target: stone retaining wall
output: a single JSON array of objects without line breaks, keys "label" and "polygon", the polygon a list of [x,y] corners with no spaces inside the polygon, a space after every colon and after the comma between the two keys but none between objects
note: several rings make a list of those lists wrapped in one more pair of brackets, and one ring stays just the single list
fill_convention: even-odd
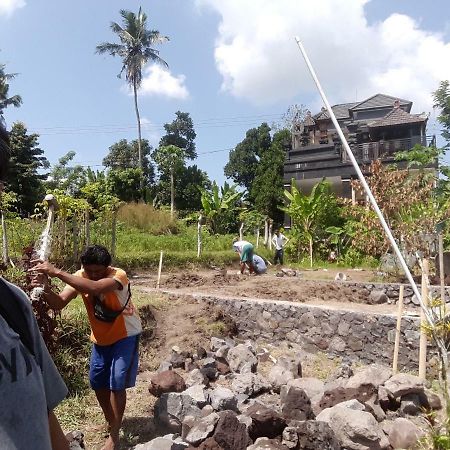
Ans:
[{"label": "stone retaining wall", "polygon": [[[397,303],[401,284],[399,283],[361,283],[344,281],[346,282],[341,282],[344,286],[352,288],[353,287],[366,290],[369,299],[370,293],[374,291],[381,291],[385,293],[391,303]],[[404,292],[404,304],[419,306],[419,302],[414,293],[410,285],[405,285]],[[440,297],[440,286],[431,286],[430,292],[433,297]],[[450,302],[450,287],[445,287],[446,295],[446,302]],[[421,285],[417,285],[420,292],[421,290]]]},{"label": "stone retaining wall", "polygon": [[[298,343],[308,352],[322,351],[332,356],[339,356],[361,361],[365,363],[382,363],[388,365],[392,364],[394,342],[395,338],[396,316],[391,314],[379,314],[329,308],[283,301],[274,301],[259,299],[224,298],[195,293],[194,298],[219,306],[234,319],[237,325],[240,337],[270,342],[285,341]],[[402,318],[402,326],[399,357],[399,370],[417,369],[419,349],[419,318],[410,316]]]}]

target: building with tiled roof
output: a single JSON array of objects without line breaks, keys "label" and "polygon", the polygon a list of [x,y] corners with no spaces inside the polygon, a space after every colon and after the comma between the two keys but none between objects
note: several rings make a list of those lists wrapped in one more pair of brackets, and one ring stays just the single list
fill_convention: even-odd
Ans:
[{"label": "building with tiled roof", "polygon": [[[397,152],[411,149],[417,144],[430,145],[435,139],[426,135],[427,114],[411,114],[412,102],[383,94],[376,94],[360,102],[340,104],[331,107],[356,158],[364,172],[373,160],[380,159],[385,163],[392,163]],[[335,193],[340,196],[354,199],[355,194],[352,190],[351,180],[356,178],[356,173],[344,150],[327,110],[323,108],[319,113],[312,115],[309,111],[303,121],[295,123],[292,134],[292,144],[286,155],[284,167],[284,182],[286,187],[290,186],[292,177],[296,180],[300,189],[308,193],[314,185],[324,178],[329,180]]]}]

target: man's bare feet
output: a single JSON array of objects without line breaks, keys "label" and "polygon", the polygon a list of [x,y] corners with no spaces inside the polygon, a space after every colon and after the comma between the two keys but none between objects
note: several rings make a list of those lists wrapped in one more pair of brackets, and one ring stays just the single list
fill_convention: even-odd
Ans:
[{"label": "man's bare feet", "polygon": [[105,445],[100,449],[103,450],[118,450],[119,448],[119,440],[112,440],[114,439],[110,436],[109,436],[105,443]]}]

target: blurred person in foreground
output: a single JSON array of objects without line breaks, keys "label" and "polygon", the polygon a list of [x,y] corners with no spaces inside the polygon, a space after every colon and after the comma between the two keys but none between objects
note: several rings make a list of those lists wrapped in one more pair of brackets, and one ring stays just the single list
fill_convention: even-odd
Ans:
[{"label": "blurred person in foreground", "polygon": [[[119,434],[126,404],[126,389],[135,386],[138,367],[138,357],[139,337],[142,331],[141,322],[136,309],[131,300],[130,283],[126,273],[122,269],[111,266],[112,258],[107,249],[99,245],[91,245],[85,249],[80,259],[82,268],[74,274],[70,274],[45,261],[33,261],[37,263],[31,270],[42,275],[44,286],[43,298],[53,310],[60,310],[79,295],[83,298],[91,328],[91,341],[93,342],[89,375],[90,383],[104,414],[109,430],[109,436],[102,450],[115,450],[119,448]],[[66,287],[59,293],[54,292],[46,277],[57,278],[66,283]]]},{"label": "blurred person in foreground", "polygon": [[[50,356],[40,333],[36,319],[32,311],[30,300],[22,290],[0,277],[0,425],[0,448],[7,450],[69,450],[69,444],[53,411],[53,409],[67,396],[67,389]],[[0,123],[0,202],[9,158],[9,135]]]}]

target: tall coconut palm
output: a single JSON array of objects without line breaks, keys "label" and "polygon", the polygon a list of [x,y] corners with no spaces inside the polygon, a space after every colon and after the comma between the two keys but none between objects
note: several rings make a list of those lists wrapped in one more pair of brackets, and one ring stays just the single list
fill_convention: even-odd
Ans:
[{"label": "tall coconut palm", "polygon": [[[147,29],[147,15],[139,8],[138,15],[128,10],[120,10],[120,14],[122,18],[122,26],[115,22],[111,22],[111,29],[119,37],[120,43],[110,43],[106,42],[99,44],[96,48],[96,53],[101,54],[108,53],[112,56],[119,56],[122,60],[122,67],[118,76],[120,79],[124,71],[127,84],[133,89],[134,97],[134,103],[138,128],[138,142],[139,166],[142,171],[141,128],[140,117],[138,105],[138,90],[142,81],[142,68],[149,62],[156,63],[168,68],[168,64],[159,56],[159,51],[153,48],[154,45],[164,43],[170,39],[166,36],[162,36],[159,31]],[[143,178],[141,181],[141,189],[143,186]]]},{"label": "tall coconut palm", "polygon": [[9,106],[19,107],[22,102],[22,98],[18,95],[14,95],[8,98],[9,86],[8,81],[14,78],[18,74],[9,74],[5,72],[6,65],[0,64],[0,116],[3,114],[3,110]]}]

